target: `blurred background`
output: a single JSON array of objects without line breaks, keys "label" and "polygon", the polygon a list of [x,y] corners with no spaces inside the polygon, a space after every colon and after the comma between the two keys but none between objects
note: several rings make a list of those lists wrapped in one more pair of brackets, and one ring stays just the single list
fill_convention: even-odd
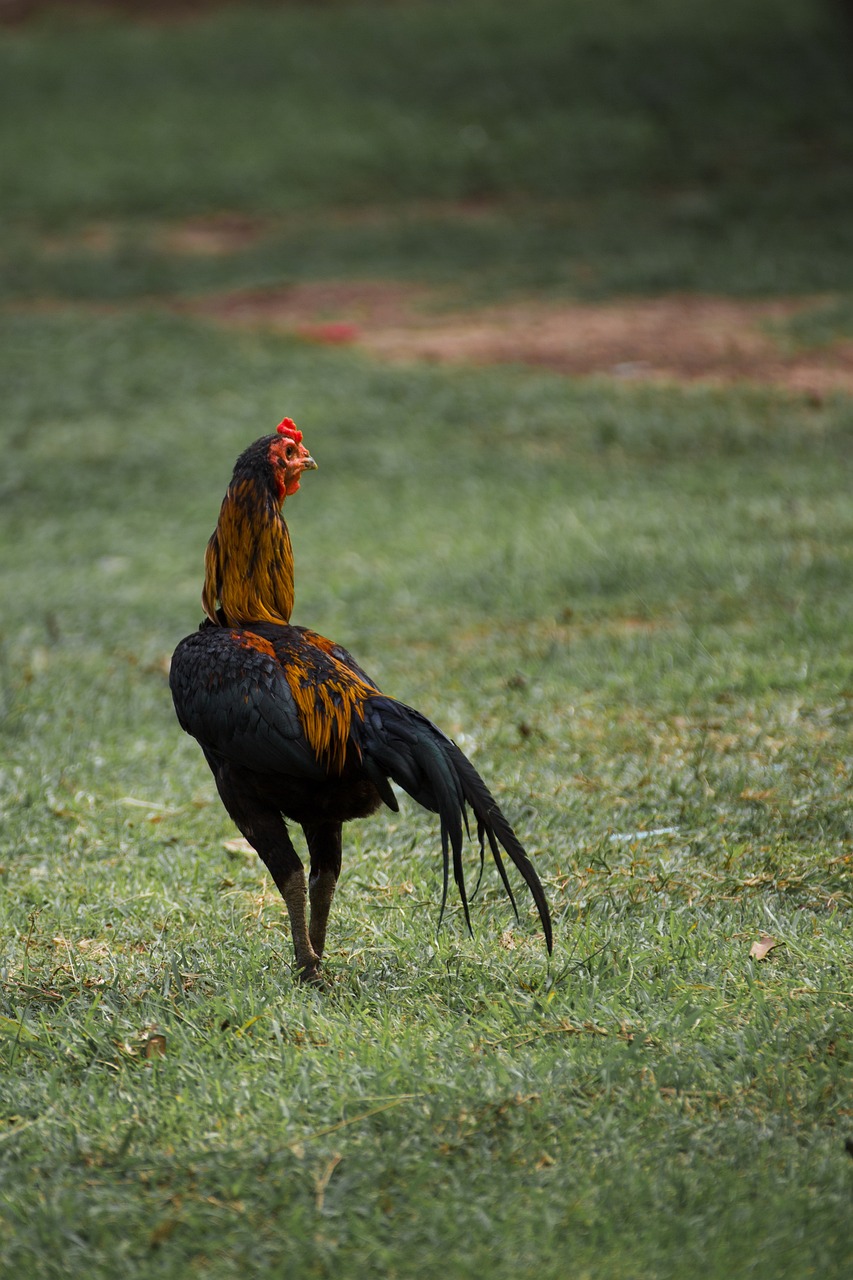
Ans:
[{"label": "blurred background", "polygon": [[533,0],[522,8],[499,0],[269,4],[7,3],[1,5],[2,285],[6,297],[114,298],[287,283],[316,278],[394,277],[453,286],[469,298],[520,291],[588,298],[691,290],[762,297],[850,291],[853,181],[853,24],[842,0],[723,0],[713,5],[673,0]]}]

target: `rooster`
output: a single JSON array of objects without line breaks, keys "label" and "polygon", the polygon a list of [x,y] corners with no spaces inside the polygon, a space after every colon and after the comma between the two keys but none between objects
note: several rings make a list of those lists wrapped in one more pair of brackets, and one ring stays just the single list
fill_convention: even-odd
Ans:
[{"label": "rooster", "polygon": [[[305,982],[318,982],[329,913],[341,867],[343,822],[372,814],[383,802],[395,812],[399,806],[389,778],[424,807],[439,814],[444,870],[440,920],[446,906],[450,860],[469,932],[471,928],[462,861],[463,834],[469,807],[476,819],[481,873],[487,841],[513,908],[517,910],[501,853],[502,848],[525,880],[537,907],[549,953],[552,947],[551,918],[542,885],[519,840],[475,769],[458,747],[421,713],[384,694],[344,648],[307,628],[290,624],[294,596],[292,546],[282,510],[285,499],[299,490],[302,473],[317,467],[292,419],[285,419],[274,434],[257,439],[237,459],[206,554],[202,601],[207,620],[177,646],[171,662],[170,685],[179,725],[199,742],[229,816],[266,865],[288,909],[298,975]],[[304,870],[292,843],[285,818],[302,826],[311,863],[307,891]]]}]

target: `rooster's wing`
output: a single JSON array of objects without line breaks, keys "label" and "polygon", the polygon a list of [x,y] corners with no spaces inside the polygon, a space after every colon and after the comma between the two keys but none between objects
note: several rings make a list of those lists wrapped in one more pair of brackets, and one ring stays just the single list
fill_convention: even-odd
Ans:
[{"label": "rooster's wing", "polygon": [[179,643],[170,667],[170,686],[179,724],[210,754],[259,772],[273,772],[320,781],[327,775],[305,736],[294,696],[271,644],[256,632],[205,625]]}]

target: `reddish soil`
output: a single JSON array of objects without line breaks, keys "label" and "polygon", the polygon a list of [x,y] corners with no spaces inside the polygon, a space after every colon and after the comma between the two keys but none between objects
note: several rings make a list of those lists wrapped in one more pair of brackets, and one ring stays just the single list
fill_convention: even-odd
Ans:
[{"label": "reddish soil", "polygon": [[[482,307],[462,309],[452,294],[420,285],[378,280],[331,280],[162,301],[163,305],[228,326],[244,326],[294,334],[311,342],[352,345],[386,361],[536,365],[569,375],[670,382],[751,383],[777,386],[816,397],[835,391],[853,393],[853,341],[837,341],[821,348],[803,349],[785,338],[783,322],[828,300],[816,297],[757,301],[697,295],[618,299],[600,303],[545,301],[528,297]],[[150,232],[150,246],[167,254],[225,256],[245,250],[266,237],[275,224],[264,218],[225,212],[163,225]],[[92,223],[70,234],[45,237],[41,247],[47,257],[80,251],[106,253],[116,249],[118,230],[111,223]],[[442,214],[473,219],[488,215],[487,205],[471,202],[457,206],[434,206]],[[382,212],[370,209],[340,214],[345,219],[381,220]],[[55,307],[56,299],[28,305]]]},{"label": "reddish soil", "polygon": [[524,300],[464,311],[436,310],[439,299],[424,288],[389,282],[306,283],[276,290],[231,293],[183,302],[181,308],[222,323],[288,332],[322,343],[348,343],[390,361],[424,361],[483,364],[516,363],[537,365],[568,374],[662,381],[748,382],[777,385],[818,396],[834,390],[853,392],[853,342],[844,342],[814,351],[794,350],[775,337],[770,327],[821,300],[742,301],[717,297],[683,296],[590,303],[556,303]]}]

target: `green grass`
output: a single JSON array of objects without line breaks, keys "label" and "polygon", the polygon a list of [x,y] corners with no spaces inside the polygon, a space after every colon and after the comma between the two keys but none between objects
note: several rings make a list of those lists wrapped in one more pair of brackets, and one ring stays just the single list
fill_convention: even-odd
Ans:
[{"label": "green grass", "polygon": [[[516,291],[590,296],[687,290],[827,296],[776,330],[780,341],[813,348],[850,335],[852,282],[849,46],[829,6],[807,3],[469,3],[241,6],[186,25],[50,18],[2,34],[0,172],[0,388],[0,1274],[31,1277],[353,1277],[838,1278],[850,1274],[853,1125],[851,883],[853,407],[849,398],[582,381],[521,369],[381,368],[350,352],[176,319],[156,299],[346,275],[424,280],[468,300]],[[199,619],[202,555],[235,454],[287,413],[296,419],[321,467],[286,506],[297,558],[297,618],[348,645],[385,688],[435,718],[472,755],[536,862],[556,918],[551,966],[526,899],[518,926],[490,871],[473,905],[473,941],[454,902],[437,932],[441,871],[435,819],[409,804],[349,829],[322,994],[294,986],[283,908],[257,858],[239,849],[196,744],[179,731],[167,694],[167,656]],[[177,254],[166,234],[177,221],[227,212],[258,220],[259,238],[223,255]],[[749,950],[763,932],[778,943],[761,962]]]},{"label": "green grass", "polygon": [[[807,0],[725,0],[704,8],[677,0],[532,0],[523,7],[500,0],[449,5],[422,0],[409,4],[238,6],[188,24],[52,21],[7,32],[0,47],[0,111],[13,125],[0,138],[0,289],[11,296],[114,297],[255,285],[320,276],[383,274],[451,283],[473,294],[528,290],[593,296],[688,289],[765,295],[852,290],[853,86],[850,33],[831,4]],[[155,233],[163,222],[224,211],[269,219],[266,237],[241,253],[202,261],[170,253]],[[479,203],[483,216],[460,221],[447,215],[447,202]],[[95,222],[113,234],[96,252],[79,231]],[[373,209],[373,219],[340,218]]]},{"label": "green grass", "polygon": [[[2,988],[1,1271],[29,1275],[337,1275],[652,1276],[845,1275],[850,1265],[851,977],[850,405],[738,391],[618,389],[522,371],[383,370],[353,356],[255,336],[236,337],[153,313],[97,320],[63,315],[7,321],[0,348],[4,384],[2,538]],[[288,505],[298,564],[297,616],[349,645],[388,689],[420,706],[460,739],[494,787],[543,874],[558,926],[550,970],[526,900],[518,928],[490,873],[475,903],[472,942],[455,907],[436,934],[441,866],[434,820],[410,805],[350,829],[330,938],[330,990],[320,995],[293,986],[284,913],[257,859],[223,847],[233,835],[196,746],[174,723],[162,660],[198,619],[201,555],[235,453],[286,411],[300,421],[321,468]],[[748,954],[762,931],[779,941],[763,963]]]}]

